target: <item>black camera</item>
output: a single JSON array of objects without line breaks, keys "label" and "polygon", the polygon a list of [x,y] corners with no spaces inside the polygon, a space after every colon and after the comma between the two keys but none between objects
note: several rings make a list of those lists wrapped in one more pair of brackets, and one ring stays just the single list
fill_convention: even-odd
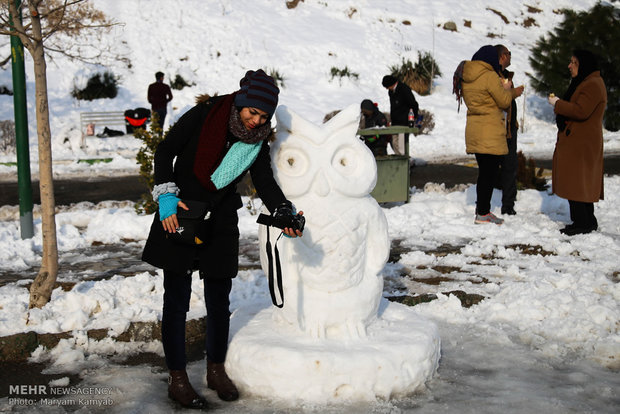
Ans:
[{"label": "black camera", "polygon": [[260,214],[257,219],[257,223],[282,229],[289,228],[303,232],[305,224],[305,220],[304,216],[298,214],[294,215],[277,215],[273,216],[265,214]]}]

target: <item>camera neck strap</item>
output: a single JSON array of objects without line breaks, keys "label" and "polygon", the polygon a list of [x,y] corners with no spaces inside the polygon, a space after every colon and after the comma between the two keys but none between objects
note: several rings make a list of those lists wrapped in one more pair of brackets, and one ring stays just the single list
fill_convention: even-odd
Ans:
[{"label": "camera neck strap", "polygon": [[[273,254],[270,239],[270,227],[272,226],[267,225],[267,236],[266,251],[269,269],[268,272],[268,279],[269,289],[273,305],[279,308],[283,308],[284,300],[282,282],[282,274],[279,253],[277,247],[277,242],[281,237],[283,233],[279,235],[274,243]],[[280,304],[278,303],[275,291],[276,283],[279,294]],[[274,276],[273,256],[275,256],[275,279]]]}]

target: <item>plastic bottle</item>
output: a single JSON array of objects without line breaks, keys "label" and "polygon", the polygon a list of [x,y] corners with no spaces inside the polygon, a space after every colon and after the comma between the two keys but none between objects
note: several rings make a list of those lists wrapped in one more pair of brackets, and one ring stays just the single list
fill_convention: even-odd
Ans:
[{"label": "plastic bottle", "polygon": [[408,124],[410,128],[412,128],[414,127],[415,119],[413,109],[410,108],[408,115]]}]

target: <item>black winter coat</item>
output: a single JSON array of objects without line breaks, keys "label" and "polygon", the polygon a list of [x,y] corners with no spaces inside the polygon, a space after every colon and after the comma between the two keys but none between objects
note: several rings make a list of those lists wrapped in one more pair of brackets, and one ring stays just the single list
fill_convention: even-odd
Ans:
[{"label": "black winter coat", "polygon": [[419,106],[415,98],[411,89],[405,84],[399,81],[394,91],[390,91],[388,92],[390,100],[390,109],[391,125],[408,125],[408,117],[409,109],[412,108],[416,119],[418,116]]},{"label": "black winter coat", "polygon": [[[243,178],[244,173],[227,186],[211,193],[204,188],[193,172],[194,160],[203,123],[214,103],[225,96],[218,96],[197,104],[179,119],[171,129],[165,139],[159,144],[154,157],[156,185],[169,182],[175,182],[180,191],[178,197],[182,200],[197,200],[211,203],[211,236],[200,246],[178,245],[167,239],[157,211],[155,215],[142,256],[143,260],[159,268],[178,271],[201,270],[208,278],[234,278],[238,270],[238,255],[239,235],[237,209],[243,206],[240,195],[236,191],[236,184]],[[273,176],[268,142],[264,141],[258,157],[249,169],[253,183],[259,196],[271,212],[286,199]],[[227,138],[227,149],[237,140],[229,131]]]},{"label": "black winter coat", "polygon": [[[384,114],[375,107],[371,116],[363,115],[364,128],[381,127],[386,127],[388,122]],[[373,136],[365,136],[364,140],[366,144],[373,152],[378,149],[382,149],[385,150],[387,146],[388,140],[391,136],[389,135],[377,135]]]}]

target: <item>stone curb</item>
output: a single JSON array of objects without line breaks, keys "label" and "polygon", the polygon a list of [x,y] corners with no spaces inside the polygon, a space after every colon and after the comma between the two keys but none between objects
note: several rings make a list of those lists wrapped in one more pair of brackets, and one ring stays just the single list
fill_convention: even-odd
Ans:
[{"label": "stone curb", "polygon": [[[73,332],[50,333],[40,334],[32,331],[0,337],[0,362],[12,361],[19,362],[27,361],[33,351],[42,346],[48,349],[52,349],[63,339],[68,339],[74,336]],[[156,340],[161,341],[161,321],[155,322],[131,322],[127,330],[117,336],[110,336],[108,329],[95,329],[87,331],[87,338],[98,341],[109,337],[120,342],[148,342]],[[186,324],[186,344],[191,345],[205,340],[205,328],[206,319],[204,318],[188,320]]]},{"label": "stone curb", "polygon": [[[72,332],[53,333],[39,334],[33,331],[0,337],[0,362],[12,361],[17,362],[27,361],[31,354],[40,346],[50,349],[54,348],[62,339],[68,339],[74,336]],[[156,340],[161,341],[161,321],[155,322],[131,322],[127,330],[117,336],[110,336],[108,329],[95,329],[87,331],[87,338],[98,341],[109,337],[121,342],[150,342]],[[206,317],[190,320],[186,321],[186,344],[190,346],[205,341],[205,333]],[[415,296],[409,296],[387,297],[391,301],[402,303],[408,306],[414,306],[421,303],[425,303],[437,299],[437,295],[424,294]],[[443,293],[447,295],[454,295],[460,300],[463,307],[471,307],[485,298],[481,295],[471,294],[462,291],[457,290]]]}]

